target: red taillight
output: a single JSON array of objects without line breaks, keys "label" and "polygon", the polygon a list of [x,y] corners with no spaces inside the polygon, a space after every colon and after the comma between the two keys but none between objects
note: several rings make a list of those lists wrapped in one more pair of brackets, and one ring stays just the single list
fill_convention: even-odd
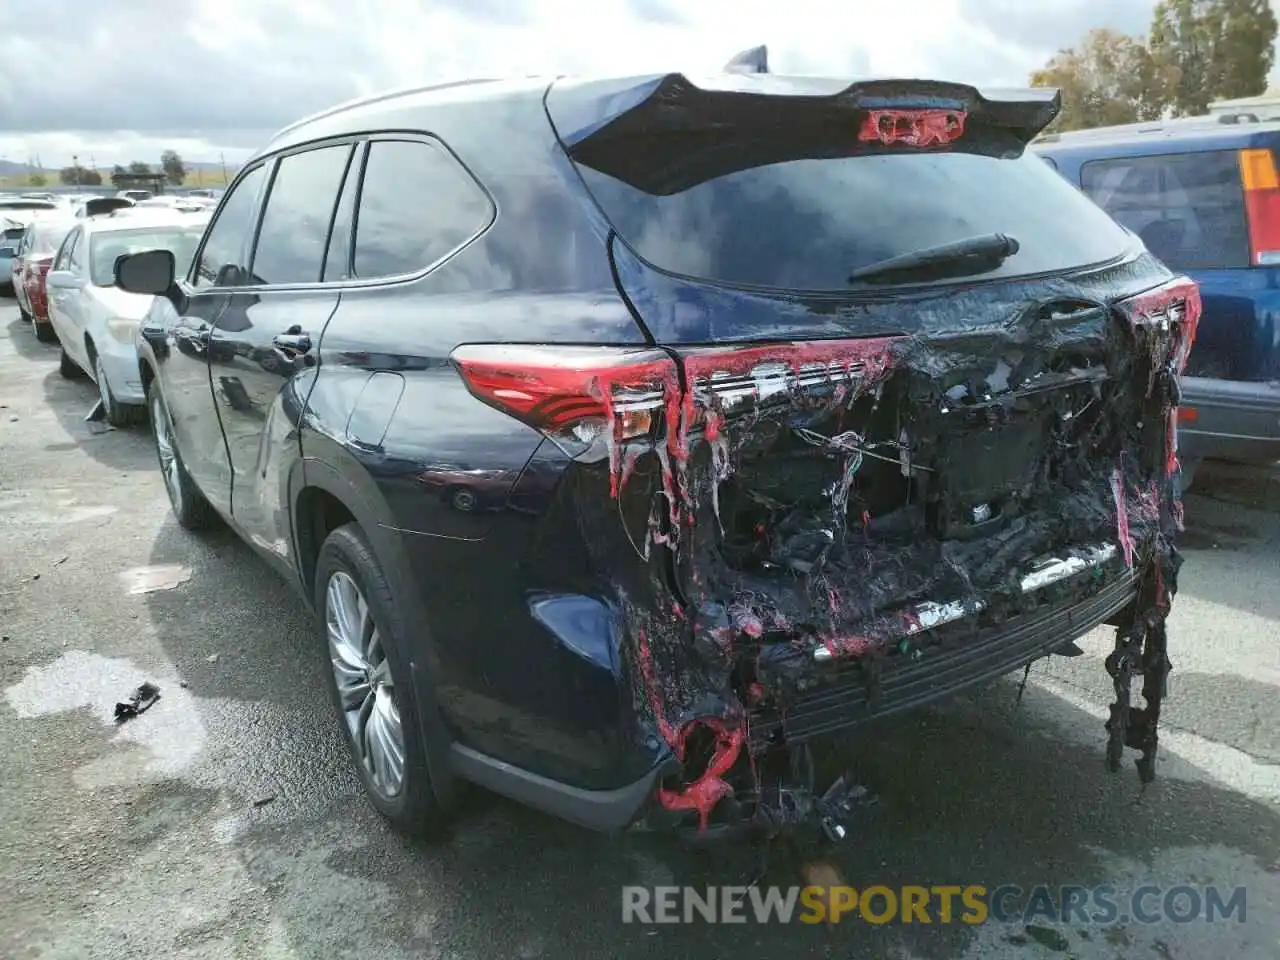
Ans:
[{"label": "red taillight", "polygon": [[[1202,307],[1199,285],[1184,275],[1119,303],[1119,307],[1126,313],[1135,332],[1144,331],[1146,335],[1139,337],[1140,348],[1149,352],[1150,363],[1147,396],[1151,396],[1157,382],[1166,369],[1175,379],[1182,375],[1195,338]],[[1166,414],[1166,474],[1172,477],[1178,468],[1177,447],[1177,424],[1182,418],[1176,405],[1177,387],[1175,383],[1168,386],[1172,398]],[[1189,419],[1195,419],[1194,410]]]},{"label": "red taillight", "polygon": [[574,434],[584,442],[593,438],[612,419],[614,440],[622,440],[648,433],[656,413],[679,392],[675,361],[661,349],[637,348],[488,344],[458,346],[451,357],[473,396],[548,435]]},{"label": "red taillight", "polygon": [[858,138],[861,142],[879,142],[884,145],[899,144],[920,147],[949,144],[960,138],[964,132],[967,113],[963,110],[933,109],[877,109],[869,111],[859,131]]},{"label": "red taillight", "polygon": [[1251,265],[1280,265],[1280,178],[1277,174],[1271,150],[1266,148],[1239,150],[1239,164],[1249,231]]},{"label": "red taillight", "polygon": [[1178,408],[1177,419],[1179,423],[1193,423],[1197,421],[1198,415],[1196,408],[1192,407],[1182,406]]}]

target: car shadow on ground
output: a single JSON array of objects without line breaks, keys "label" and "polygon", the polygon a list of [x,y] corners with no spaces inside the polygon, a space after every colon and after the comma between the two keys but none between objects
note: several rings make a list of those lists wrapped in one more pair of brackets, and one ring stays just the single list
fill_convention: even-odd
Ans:
[{"label": "car shadow on ground", "polygon": [[122,471],[158,471],[158,463],[149,425],[145,422],[124,428],[113,428],[102,421],[86,422],[86,417],[98,401],[97,388],[85,374],[71,379],[63,377],[56,366],[43,378],[42,385],[47,403],[68,439],[52,442],[45,448],[51,452],[78,446],[88,455],[109,468]]},{"label": "car shadow on ground", "polygon": [[[1047,953],[1021,922],[976,928],[961,923],[876,925],[855,918],[835,926],[733,924],[625,925],[621,921],[622,885],[746,885],[762,865],[758,850],[742,843],[699,851],[654,835],[599,836],[498,798],[468,801],[452,827],[434,841],[409,841],[390,831],[358,793],[330,707],[324,659],[310,616],[297,597],[229,530],[195,538],[169,521],[156,539],[152,562],[190,564],[194,576],[181,590],[151,594],[146,602],[167,654],[200,704],[239,702],[249,730],[218,733],[218,724],[236,724],[221,708],[202,707],[212,743],[241,741],[251,757],[224,750],[219,759],[219,790],[248,813],[232,843],[250,880],[269,897],[271,918],[300,956],[357,954],[384,940],[388,956],[515,957],[601,956],[955,958],[972,946],[981,953],[1029,950],[1026,955],[1161,956],[1147,929],[1066,924]],[[1265,943],[1268,901],[1275,903],[1280,857],[1280,814],[1225,788],[1165,750],[1161,778],[1142,791],[1129,754],[1120,774],[1105,772],[1103,720],[1033,684],[1018,704],[1016,684],[1006,679],[977,694],[902,720],[854,743],[848,760],[881,802],[826,859],[854,887],[951,884],[1016,885],[1111,884],[1129,892],[1144,883],[1245,884],[1260,903],[1249,924],[1218,924],[1215,955],[1263,956],[1239,948],[1246,935]],[[799,885],[810,850],[773,846],[762,884]],[[291,712],[283,732],[255,727],[253,701]],[[194,795],[191,816],[212,818],[220,803]],[[279,799],[256,812],[254,795],[266,790]]]},{"label": "car shadow on ground", "polygon": [[[1204,464],[1197,475],[1196,483],[1185,499],[1185,529],[1177,539],[1185,561],[1179,580],[1179,593],[1266,619],[1280,620],[1280,595],[1267,587],[1267,572],[1275,569],[1280,541],[1280,467],[1258,467],[1222,463]],[[1217,554],[1211,562],[1201,563],[1205,554]]]},{"label": "car shadow on ground", "polygon": [[43,343],[37,340],[31,325],[16,315],[17,303],[11,298],[0,296],[0,310],[11,307],[15,312],[14,318],[7,326],[7,333],[16,353],[25,359],[39,361],[57,361],[59,356],[59,343]]}]

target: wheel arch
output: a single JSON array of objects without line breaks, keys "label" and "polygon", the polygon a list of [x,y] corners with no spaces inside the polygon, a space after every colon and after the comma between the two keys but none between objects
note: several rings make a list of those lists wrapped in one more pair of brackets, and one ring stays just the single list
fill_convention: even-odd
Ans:
[{"label": "wheel arch", "polygon": [[360,526],[396,600],[402,622],[416,629],[409,648],[401,651],[413,677],[413,692],[423,746],[433,787],[442,806],[448,804],[456,788],[450,753],[452,742],[430,675],[436,655],[425,610],[414,588],[408,559],[397,540],[399,534],[348,477],[327,461],[306,457],[295,464],[290,477],[290,499],[299,583],[314,614],[316,564],[321,546],[329,533],[348,522]]}]

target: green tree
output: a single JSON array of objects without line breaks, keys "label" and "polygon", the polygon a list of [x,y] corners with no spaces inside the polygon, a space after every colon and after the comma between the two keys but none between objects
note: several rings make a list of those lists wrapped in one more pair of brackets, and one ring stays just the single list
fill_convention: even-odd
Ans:
[{"label": "green tree", "polygon": [[28,184],[33,187],[42,187],[47,184],[47,180],[43,173],[32,173],[28,178]]},{"label": "green tree", "polygon": [[1205,114],[1212,100],[1255,96],[1266,91],[1266,79],[1274,62],[1277,20],[1268,0],[1163,0],[1155,6],[1150,41],[1150,53],[1169,82],[1168,100],[1176,116]]},{"label": "green tree", "polygon": [[1051,58],[1044,68],[1033,73],[1030,79],[1031,86],[1060,88],[1064,107],[1050,129],[1071,130],[1157,119],[1161,115],[1165,100],[1166,74],[1140,39],[1105,29],[1091,30],[1079,47],[1061,50]]},{"label": "green tree", "polygon": [[146,175],[152,173],[150,165],[144,162],[135,160],[130,162],[127,169],[127,173],[138,175]]},{"label": "green tree", "polygon": [[95,171],[89,170],[79,165],[72,165],[59,170],[59,179],[61,183],[75,185],[96,185],[101,183],[101,176]]},{"label": "green tree", "polygon": [[176,185],[182,185],[185,179],[186,171],[181,157],[174,150],[165,150],[161,155],[161,166],[170,183]]}]

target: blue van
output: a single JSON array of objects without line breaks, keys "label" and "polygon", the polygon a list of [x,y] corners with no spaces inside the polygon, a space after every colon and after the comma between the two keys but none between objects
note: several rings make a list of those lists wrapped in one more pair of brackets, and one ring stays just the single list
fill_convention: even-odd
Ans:
[{"label": "blue van", "polygon": [[1203,458],[1266,464],[1280,459],[1280,182],[1274,153],[1280,145],[1280,122],[1257,122],[1248,117],[1231,116],[1144,123],[1042,136],[1031,148],[1129,230],[1172,270],[1188,274],[1200,283],[1204,310],[1184,379],[1179,438],[1185,485]]}]

